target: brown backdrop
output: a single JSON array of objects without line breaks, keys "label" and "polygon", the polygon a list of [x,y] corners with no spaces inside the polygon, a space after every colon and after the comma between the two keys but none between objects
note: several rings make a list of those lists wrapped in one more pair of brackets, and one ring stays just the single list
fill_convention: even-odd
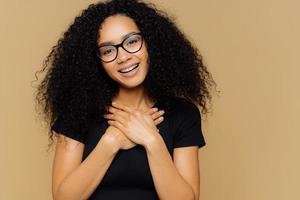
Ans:
[{"label": "brown backdrop", "polygon": [[[162,1],[152,0],[157,4],[168,10],[171,15],[176,16],[178,24],[188,36],[199,48],[204,58],[205,63],[212,73],[221,92],[219,97],[214,98],[213,111],[203,122],[203,130],[208,145],[200,150],[201,180],[201,200],[265,200],[300,199],[299,188],[300,173],[299,148],[300,135],[299,118],[300,108],[299,79],[300,69],[299,52],[300,40],[299,11],[300,3],[296,0],[254,0],[250,1],[240,0],[204,0],[196,1],[166,0]],[[48,141],[45,128],[36,120],[33,101],[33,89],[30,85],[30,81],[34,80],[34,72],[40,68],[43,59],[62,33],[82,8],[95,1],[79,0],[55,0],[51,1],[31,0],[24,1],[10,0],[0,0],[0,51],[1,55],[0,64],[0,132],[1,136],[0,145],[0,199],[7,200],[23,199],[30,200],[51,199],[51,171],[53,152],[47,154],[46,150]]]}]

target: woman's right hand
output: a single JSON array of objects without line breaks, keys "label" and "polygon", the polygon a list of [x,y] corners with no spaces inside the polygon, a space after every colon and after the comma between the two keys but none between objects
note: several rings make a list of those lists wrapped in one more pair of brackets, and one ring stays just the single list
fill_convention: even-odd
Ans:
[{"label": "woman's right hand", "polygon": [[[117,128],[113,126],[109,126],[106,130],[105,134],[103,136],[105,135],[105,139],[106,138],[111,142],[112,142],[114,146],[115,147],[113,148],[126,150],[132,148],[137,145],[137,144],[132,141],[124,134]],[[153,108],[150,109],[146,112],[151,115],[154,121],[155,125],[156,125],[160,124],[163,120],[163,118],[161,116],[164,114]]]}]

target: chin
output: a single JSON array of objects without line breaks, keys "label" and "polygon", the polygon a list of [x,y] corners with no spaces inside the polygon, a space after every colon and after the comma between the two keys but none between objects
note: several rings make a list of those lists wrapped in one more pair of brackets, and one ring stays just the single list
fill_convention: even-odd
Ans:
[{"label": "chin", "polygon": [[146,75],[145,70],[141,70],[140,68],[140,70],[136,76],[131,78],[127,78],[121,77],[119,76],[117,81],[121,87],[128,88],[134,88],[139,86],[142,85],[145,79]]},{"label": "chin", "polygon": [[129,89],[132,89],[137,87],[143,84],[144,80],[144,79],[140,80],[136,80],[124,81],[119,81],[119,85],[122,87]]}]

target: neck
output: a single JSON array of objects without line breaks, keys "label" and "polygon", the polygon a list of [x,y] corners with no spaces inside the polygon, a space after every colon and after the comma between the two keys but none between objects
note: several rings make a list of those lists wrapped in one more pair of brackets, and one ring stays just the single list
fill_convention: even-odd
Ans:
[{"label": "neck", "polygon": [[113,98],[113,101],[132,108],[140,108],[151,107],[154,103],[151,102],[148,98],[143,87],[141,86],[133,88],[126,88],[120,87],[116,97]]}]

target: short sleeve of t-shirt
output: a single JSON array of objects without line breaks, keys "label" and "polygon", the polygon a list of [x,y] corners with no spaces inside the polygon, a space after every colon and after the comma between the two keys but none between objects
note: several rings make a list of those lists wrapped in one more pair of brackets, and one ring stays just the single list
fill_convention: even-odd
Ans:
[{"label": "short sleeve of t-shirt", "polygon": [[57,118],[57,120],[56,120],[51,128],[51,129],[55,131],[56,133],[61,134],[78,141],[82,143],[85,143],[84,137],[82,136],[78,133],[76,133],[66,128],[66,126],[65,126],[63,121],[62,118]]},{"label": "short sleeve of t-shirt", "polygon": [[201,123],[201,115],[199,110],[195,104],[188,102],[186,102],[180,113],[180,115],[177,128],[175,132],[174,139],[174,148],[190,146],[198,146],[198,148],[200,148],[206,145],[206,143],[202,132]]}]

